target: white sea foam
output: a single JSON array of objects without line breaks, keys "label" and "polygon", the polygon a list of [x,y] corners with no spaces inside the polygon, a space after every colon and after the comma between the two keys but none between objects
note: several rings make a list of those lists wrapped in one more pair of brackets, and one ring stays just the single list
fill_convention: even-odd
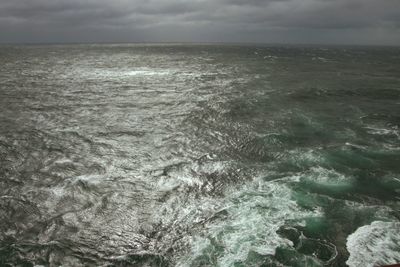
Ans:
[{"label": "white sea foam", "polygon": [[396,137],[400,138],[400,134],[398,129],[396,128],[387,129],[385,128],[369,127],[365,127],[368,131],[368,133],[375,135],[381,135],[388,136],[386,135],[398,136]]},{"label": "white sea foam", "polygon": [[324,158],[320,155],[318,151],[313,149],[304,150],[298,149],[296,149],[289,152],[289,158],[292,160],[299,162],[303,162],[307,163],[307,162],[311,163],[316,164],[322,163],[324,160]]},{"label": "white sea foam", "polygon": [[353,178],[351,177],[346,176],[335,171],[330,169],[328,169],[321,167],[312,167],[309,172],[308,172],[303,176],[302,180],[304,180],[316,183],[321,185],[328,186],[351,186],[353,182]]},{"label": "white sea foam", "polygon": [[55,187],[50,190],[53,195],[58,198],[59,198],[63,197],[66,193],[65,192],[65,188],[60,186],[56,186],[58,187]]},{"label": "white sea foam", "polygon": [[357,267],[361,266],[368,267],[378,266],[388,264],[400,263],[400,222],[392,222],[374,221],[372,224],[363,226],[359,228],[347,238],[347,249],[350,254],[350,256],[346,263],[351,267]]},{"label": "white sea foam", "polygon": [[[285,246],[293,246],[291,241],[280,236],[276,231],[282,226],[288,223],[299,224],[306,218],[312,216],[320,216],[321,214],[316,211],[302,210],[291,197],[292,191],[286,186],[278,181],[268,182],[252,183],[244,186],[242,190],[235,192],[224,199],[222,205],[227,215],[223,220],[217,220],[206,224],[206,229],[203,235],[194,237],[192,241],[190,254],[182,258],[178,265],[181,266],[190,266],[197,258],[202,257],[210,258],[209,264],[220,266],[232,266],[237,262],[244,262],[248,257],[250,252],[254,252],[263,255],[274,255],[276,247]],[[223,248],[224,252],[215,259],[208,254],[215,249],[216,245]],[[214,244],[210,243],[212,239]]]},{"label": "white sea foam", "polygon": [[181,166],[170,171],[169,170],[168,176],[161,177],[158,181],[158,186],[162,191],[177,187],[178,186],[202,186],[205,181],[202,175],[207,175],[215,173],[223,174],[230,163],[226,162],[221,162],[217,161],[215,162],[209,162],[201,164],[197,163],[190,164]]}]

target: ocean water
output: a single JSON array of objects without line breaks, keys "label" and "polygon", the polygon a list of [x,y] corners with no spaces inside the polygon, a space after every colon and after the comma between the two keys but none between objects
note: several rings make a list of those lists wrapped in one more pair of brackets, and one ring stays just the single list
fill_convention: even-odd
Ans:
[{"label": "ocean water", "polygon": [[324,47],[156,44],[126,44],[122,45],[56,45],[0,46],[0,266],[352,266],[373,266],[400,262],[400,48],[380,47]]}]

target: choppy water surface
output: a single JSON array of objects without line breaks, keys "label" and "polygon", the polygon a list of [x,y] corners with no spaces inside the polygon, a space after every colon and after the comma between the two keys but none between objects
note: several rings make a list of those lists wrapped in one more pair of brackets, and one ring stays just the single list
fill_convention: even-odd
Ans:
[{"label": "choppy water surface", "polygon": [[329,48],[193,45],[71,45],[67,46],[0,46],[0,266],[7,266],[292,266],[369,266],[400,261],[400,48]]}]

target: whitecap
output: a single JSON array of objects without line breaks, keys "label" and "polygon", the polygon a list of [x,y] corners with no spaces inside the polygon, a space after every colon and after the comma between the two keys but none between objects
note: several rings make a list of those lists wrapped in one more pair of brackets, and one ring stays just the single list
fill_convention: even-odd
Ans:
[{"label": "whitecap", "polygon": [[353,182],[354,182],[354,178],[339,173],[332,169],[328,169],[318,166],[320,167],[312,167],[309,171],[305,173],[301,180],[302,180],[315,183],[324,186],[352,186]]},{"label": "whitecap", "polygon": [[[284,246],[292,247],[293,243],[289,240],[280,236],[277,232],[280,227],[287,224],[298,225],[302,223],[305,218],[316,216],[321,216],[320,212],[301,209],[291,197],[293,191],[280,181],[274,181],[268,182],[253,183],[245,185],[242,190],[228,194],[227,198],[223,200],[223,205],[226,216],[223,220],[211,221],[205,225],[205,231],[200,235],[195,236],[192,240],[191,245],[191,250],[189,254],[181,258],[177,266],[190,266],[200,258],[209,258],[208,264],[219,266],[234,266],[234,264],[239,262],[244,263],[252,252],[262,255],[274,255],[276,248]],[[218,248],[224,251],[221,255],[210,255]]]},{"label": "whitecap", "polygon": [[374,221],[372,224],[363,226],[359,228],[347,238],[347,249],[350,254],[349,258],[346,263],[351,267],[357,267],[361,266],[368,267],[400,263],[400,222],[394,222]]}]

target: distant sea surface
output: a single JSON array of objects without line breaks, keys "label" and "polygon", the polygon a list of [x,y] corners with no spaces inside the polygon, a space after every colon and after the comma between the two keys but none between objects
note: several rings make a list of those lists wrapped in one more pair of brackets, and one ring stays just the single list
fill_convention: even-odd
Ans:
[{"label": "distant sea surface", "polygon": [[400,47],[323,47],[160,44],[126,44],[122,45],[56,45],[0,46],[0,266],[300,266],[374,266],[400,262]]}]

